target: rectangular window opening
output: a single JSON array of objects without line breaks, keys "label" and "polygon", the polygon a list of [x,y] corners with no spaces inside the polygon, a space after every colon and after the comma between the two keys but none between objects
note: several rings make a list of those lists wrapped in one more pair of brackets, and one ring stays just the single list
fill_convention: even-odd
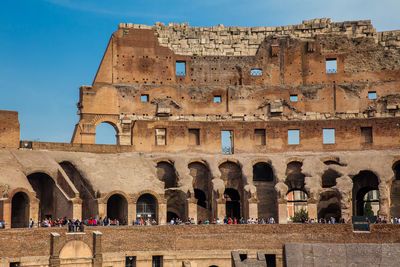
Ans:
[{"label": "rectangular window opening", "polygon": [[293,95],[295,94],[291,95],[290,96],[290,102],[298,102],[298,95]]},{"label": "rectangular window opening", "polygon": [[149,95],[147,94],[142,94],[141,97],[141,102],[149,102]]},{"label": "rectangular window opening", "polygon": [[214,98],[214,103],[221,103],[222,101],[222,99],[220,95],[215,95]]},{"label": "rectangular window opening", "polygon": [[255,137],[255,141],[257,145],[264,145],[262,146],[266,145],[266,133],[265,129],[255,129],[254,132]]},{"label": "rectangular window opening", "polygon": [[373,100],[377,98],[377,96],[376,91],[369,91],[368,94],[368,99]]},{"label": "rectangular window opening", "polygon": [[222,154],[233,154],[233,131],[226,130],[222,130],[221,133],[221,140],[222,150]]},{"label": "rectangular window opening", "polygon": [[162,267],[163,265],[163,256],[153,256],[152,259],[152,267]]},{"label": "rectangular window opening", "polygon": [[299,139],[300,141],[299,136],[300,138],[299,134],[301,132],[297,129],[293,129],[295,130],[288,130],[288,145],[298,145],[299,143]]},{"label": "rectangular window opening", "polygon": [[323,129],[323,144],[335,144],[335,129]]},{"label": "rectangular window opening", "polygon": [[373,136],[372,127],[361,127],[361,143],[368,144],[374,143],[373,142]]},{"label": "rectangular window opening", "polygon": [[200,140],[199,129],[189,129],[189,145],[200,145]]},{"label": "rectangular window opening", "polygon": [[242,261],[243,261],[247,259],[247,254],[239,254],[241,262]]},{"label": "rectangular window opening", "polygon": [[252,76],[262,76],[263,74],[262,69],[251,69],[250,74]]},{"label": "rectangular window opening", "polygon": [[125,267],[136,267],[136,256],[126,256],[125,265]]},{"label": "rectangular window opening", "polygon": [[276,255],[274,254],[265,254],[266,263],[267,267],[276,267]]},{"label": "rectangular window opening", "polygon": [[156,145],[166,145],[166,129],[164,128],[158,128],[156,129],[155,130],[155,137],[156,137],[155,141]]},{"label": "rectangular window opening", "polygon": [[20,266],[20,262],[10,262],[9,266],[12,267],[19,267]]},{"label": "rectangular window opening", "polygon": [[337,60],[336,58],[332,58],[330,59],[326,59],[326,73],[329,74],[333,73],[337,73]]},{"label": "rectangular window opening", "polygon": [[176,75],[179,76],[185,76],[186,74],[186,62],[184,61],[176,61]]}]

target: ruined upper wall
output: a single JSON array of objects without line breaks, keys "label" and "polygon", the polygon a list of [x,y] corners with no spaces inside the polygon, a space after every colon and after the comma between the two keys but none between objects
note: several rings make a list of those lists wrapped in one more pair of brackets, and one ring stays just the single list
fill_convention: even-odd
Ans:
[{"label": "ruined upper wall", "polygon": [[304,20],[302,24],[276,27],[225,27],[221,24],[215,27],[189,27],[188,23],[169,23],[167,27],[162,23],[157,23],[153,26],[144,25],[129,23],[120,23],[119,29],[147,29],[154,30],[161,46],[170,48],[175,54],[195,56],[254,56],[258,48],[265,38],[269,36],[289,36],[294,38],[307,39],[314,39],[316,35],[325,34],[339,34],[354,38],[361,37],[372,37],[383,46],[390,48],[400,48],[400,31],[394,31],[377,33],[370,20],[336,22],[332,22],[330,18],[320,18],[322,19]]},{"label": "ruined upper wall", "polygon": [[20,127],[18,119],[18,112],[14,111],[12,111],[0,110],[0,148],[18,148],[19,146],[20,131]]}]

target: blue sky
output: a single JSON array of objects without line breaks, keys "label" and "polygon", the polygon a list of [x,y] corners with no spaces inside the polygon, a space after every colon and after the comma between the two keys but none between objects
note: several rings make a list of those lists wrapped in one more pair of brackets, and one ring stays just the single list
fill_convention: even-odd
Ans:
[{"label": "blue sky", "polygon": [[75,105],[79,96],[78,89],[80,85],[90,85],[94,77],[110,36],[117,28],[119,22],[129,22],[152,25],[156,22],[188,22],[192,26],[214,26],[220,24],[227,26],[277,26],[298,24],[305,19],[329,17],[336,21],[370,19],[378,31],[400,29],[400,0],[338,0],[334,1],[316,0],[263,0],[243,1],[213,0],[191,1],[178,0],[174,1],[96,0],[2,0],[0,12],[0,110],[18,110],[21,127],[21,139],[60,142],[69,142],[75,125],[79,118],[76,114],[77,109]]}]

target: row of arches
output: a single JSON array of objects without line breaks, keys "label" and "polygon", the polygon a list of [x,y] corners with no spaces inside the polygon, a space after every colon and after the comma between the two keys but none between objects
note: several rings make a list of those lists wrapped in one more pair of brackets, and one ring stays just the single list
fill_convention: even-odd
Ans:
[{"label": "row of arches", "polygon": [[[237,162],[225,161],[219,165],[224,191],[220,192],[215,189],[210,169],[206,162],[195,161],[188,165],[190,175],[193,179],[193,195],[180,189],[179,176],[174,167],[174,163],[167,160],[162,160],[157,163],[157,177],[164,183],[165,191],[164,195],[166,202],[166,220],[178,217],[183,219],[189,217],[187,200],[191,198],[195,200],[197,219],[202,220],[216,218],[218,209],[218,201],[223,200],[225,205],[225,216],[238,218],[249,216],[249,202],[253,197],[245,190],[246,182],[243,178],[241,167]],[[72,218],[72,204],[50,176],[44,173],[34,173],[26,176],[36,194],[36,198],[39,203],[37,212],[39,221],[45,218]],[[379,179],[373,171],[363,170],[352,178],[353,183],[351,204],[353,216],[378,215],[380,210],[380,204]],[[257,210],[255,217],[278,217],[278,196],[276,188],[276,180],[272,166],[266,162],[258,162],[253,165],[253,184],[256,188]],[[287,164],[285,184],[288,188],[285,197],[287,201],[287,218],[293,217],[295,212],[303,209],[307,210],[310,194],[305,187],[305,176],[302,172],[302,161],[292,161]],[[342,176],[338,171],[329,168],[322,176],[322,191],[317,198],[317,212],[319,218],[340,218],[342,214],[343,198],[342,193],[335,187],[337,178]],[[83,178],[77,169],[69,162],[59,163],[77,189],[82,200],[82,218],[96,217],[99,213],[98,204],[98,198],[89,181]],[[27,227],[31,200],[26,192],[16,192],[11,199],[11,222],[13,227]],[[120,194],[114,194],[107,199],[107,217],[119,219],[121,223],[128,223],[127,213],[128,203],[126,197]],[[156,197],[150,194],[144,194],[137,199],[136,215],[145,218],[154,218],[158,221],[159,213],[159,202]],[[393,166],[394,178],[391,185],[390,198],[390,213],[394,216],[400,216],[400,165],[397,161]]]}]

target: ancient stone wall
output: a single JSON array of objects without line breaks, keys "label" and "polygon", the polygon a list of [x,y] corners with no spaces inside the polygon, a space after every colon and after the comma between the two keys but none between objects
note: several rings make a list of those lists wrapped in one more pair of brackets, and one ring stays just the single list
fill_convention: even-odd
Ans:
[{"label": "ancient stone wall", "polygon": [[18,148],[19,146],[20,131],[20,127],[18,119],[18,112],[12,111],[7,111],[1,110],[0,113],[0,148]]}]

